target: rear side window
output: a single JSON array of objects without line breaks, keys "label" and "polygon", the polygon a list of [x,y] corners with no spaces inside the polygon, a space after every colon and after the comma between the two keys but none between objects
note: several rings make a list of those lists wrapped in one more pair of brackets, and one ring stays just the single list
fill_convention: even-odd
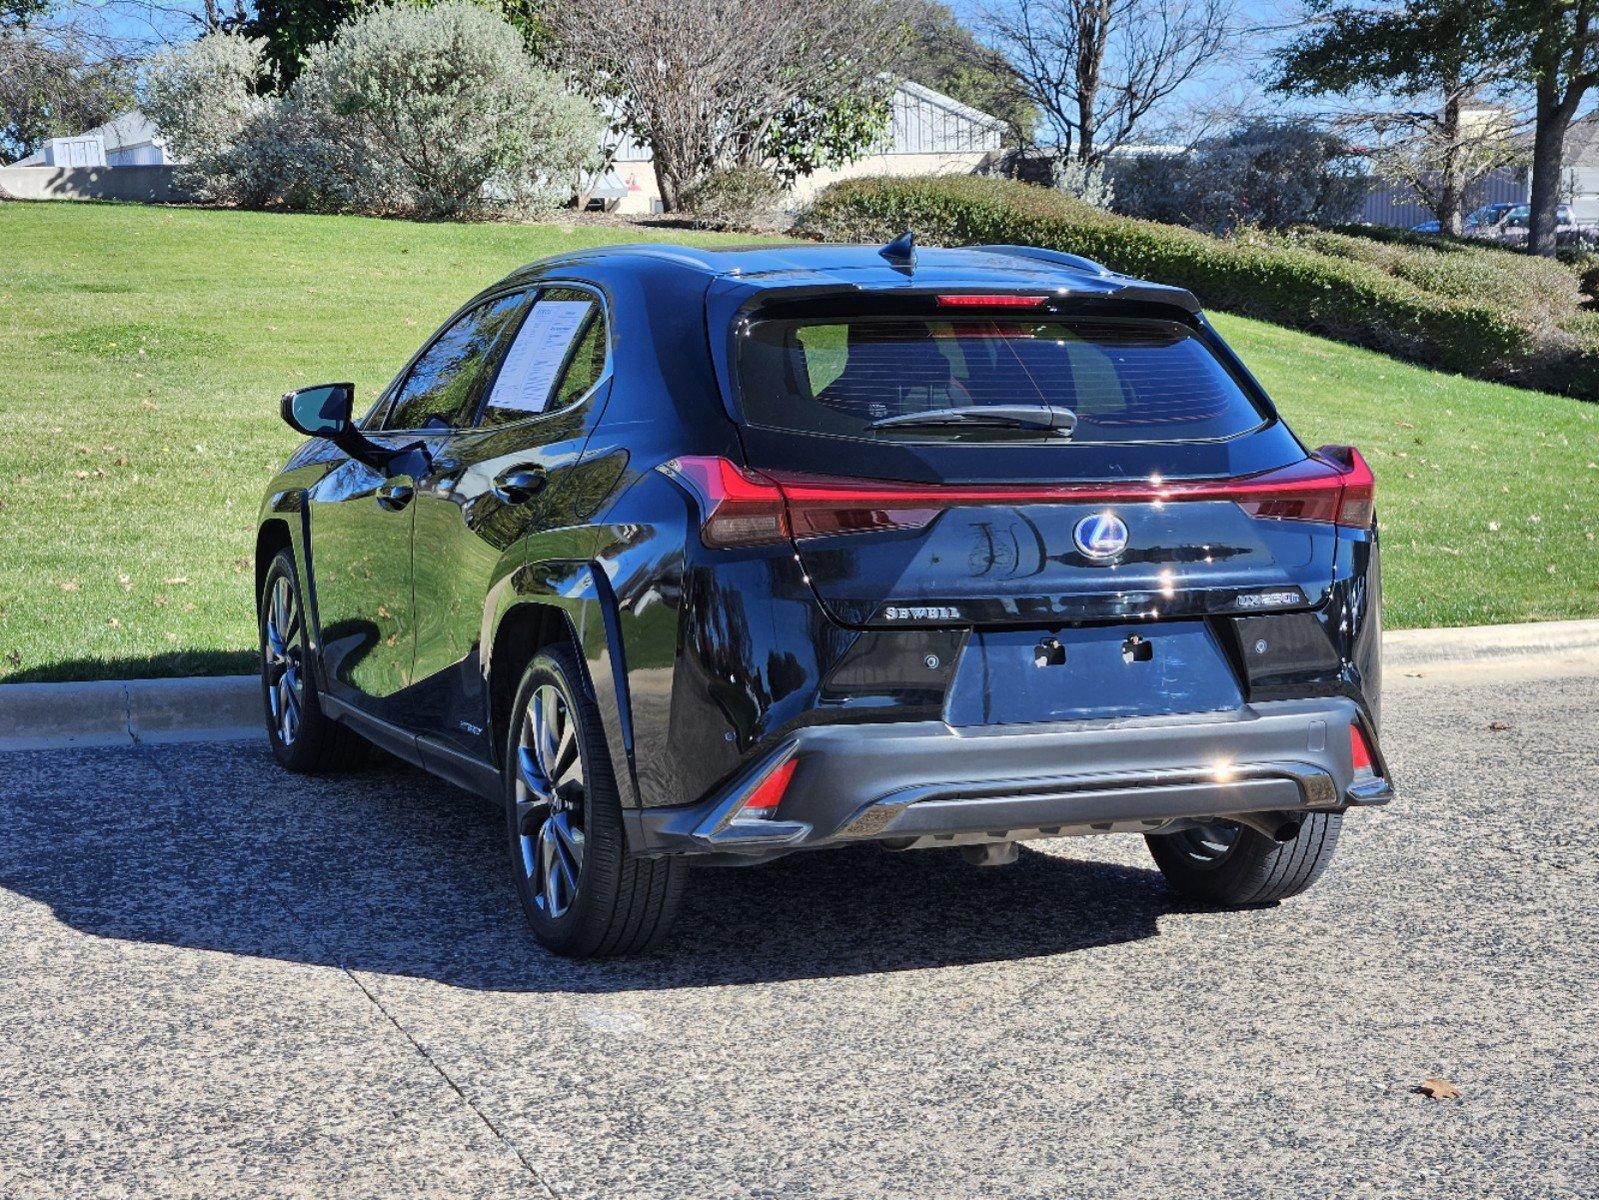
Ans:
[{"label": "rear side window", "polygon": [[384,428],[396,430],[455,427],[469,422],[472,414],[468,403],[495,344],[525,303],[526,294],[514,294],[490,301],[471,310],[444,329],[414,363],[396,392]]},{"label": "rear side window", "polygon": [[1177,322],[1115,318],[985,318],[936,319],[867,317],[851,320],[770,320],[754,322],[740,342],[739,371],[744,418],[755,425],[881,441],[1056,440],[1039,432],[973,424],[873,428],[874,422],[926,412],[1034,405],[1068,409],[1076,416],[1074,442],[1184,441],[1230,438],[1259,427],[1266,418],[1233,376],[1189,328]]},{"label": "rear side window", "polygon": [[482,425],[493,426],[563,409],[583,398],[603,376],[607,360],[607,331],[602,307],[596,296],[576,288],[550,288],[541,293],[512,340],[484,406]]}]

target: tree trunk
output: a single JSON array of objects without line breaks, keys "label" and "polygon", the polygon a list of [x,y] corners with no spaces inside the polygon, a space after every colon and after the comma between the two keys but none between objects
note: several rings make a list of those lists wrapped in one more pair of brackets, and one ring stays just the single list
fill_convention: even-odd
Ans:
[{"label": "tree trunk", "polygon": [[1529,247],[1533,253],[1552,257],[1556,249],[1557,208],[1559,203],[1565,138],[1571,121],[1572,106],[1560,101],[1553,70],[1546,70],[1538,80],[1531,181]]},{"label": "tree trunk", "polygon": [[663,155],[658,147],[653,154],[653,163],[663,211],[668,213],[677,211],[680,202],[681,180],[668,155]]},{"label": "tree trunk", "polygon": [[1464,213],[1463,148],[1461,144],[1460,99],[1458,80],[1452,80],[1446,97],[1443,118],[1443,129],[1445,148],[1440,181],[1438,216],[1441,231],[1457,237],[1464,233]]},{"label": "tree trunk", "polygon": [[1080,5],[1077,14],[1077,59],[1074,66],[1078,115],[1078,136],[1077,157],[1084,162],[1094,162],[1095,142],[1098,132],[1096,110],[1098,94],[1101,85],[1110,13],[1108,0],[1099,0],[1095,3]]}]

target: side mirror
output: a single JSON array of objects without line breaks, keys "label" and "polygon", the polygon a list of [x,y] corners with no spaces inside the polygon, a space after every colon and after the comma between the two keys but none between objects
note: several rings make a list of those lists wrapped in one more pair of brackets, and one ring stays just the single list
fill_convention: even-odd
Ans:
[{"label": "side mirror", "polygon": [[299,389],[285,394],[281,402],[281,417],[290,427],[303,434],[313,437],[337,438],[351,432],[354,389],[352,383],[336,383]]}]

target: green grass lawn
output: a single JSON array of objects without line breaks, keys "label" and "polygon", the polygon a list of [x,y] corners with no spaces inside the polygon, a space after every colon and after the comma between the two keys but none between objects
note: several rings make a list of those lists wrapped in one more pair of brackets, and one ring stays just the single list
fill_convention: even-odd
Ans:
[{"label": "green grass lawn", "polygon": [[[257,506],[267,478],[298,441],[276,418],[277,396],[289,386],[349,377],[368,398],[437,323],[471,293],[524,262],[573,246],[668,236],[663,230],[447,225],[86,204],[0,205],[0,597],[0,680],[112,677],[247,670],[253,643],[251,555]],[[1390,627],[1519,621],[1599,614],[1599,406],[1446,376],[1258,322],[1221,317],[1217,321],[1307,440],[1353,442],[1366,451],[1378,475]],[[715,235],[676,236],[676,240],[715,242]]]}]

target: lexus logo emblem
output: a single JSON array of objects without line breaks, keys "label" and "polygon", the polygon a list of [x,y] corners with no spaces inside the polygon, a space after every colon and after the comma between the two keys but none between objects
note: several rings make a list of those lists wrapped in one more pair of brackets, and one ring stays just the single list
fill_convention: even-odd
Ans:
[{"label": "lexus logo emblem", "polygon": [[1073,536],[1075,545],[1082,554],[1095,559],[1108,559],[1117,556],[1126,548],[1129,538],[1127,525],[1112,512],[1100,512],[1081,519],[1075,527]]}]

